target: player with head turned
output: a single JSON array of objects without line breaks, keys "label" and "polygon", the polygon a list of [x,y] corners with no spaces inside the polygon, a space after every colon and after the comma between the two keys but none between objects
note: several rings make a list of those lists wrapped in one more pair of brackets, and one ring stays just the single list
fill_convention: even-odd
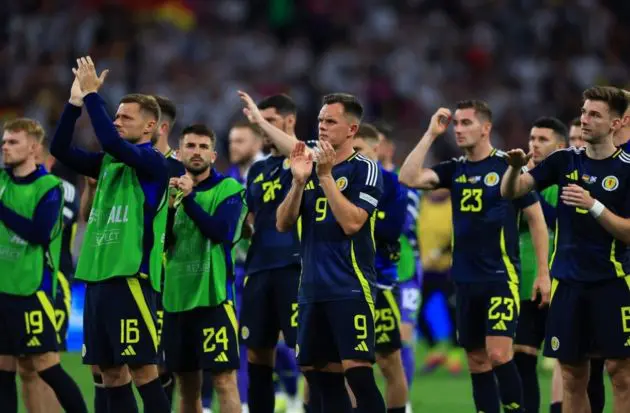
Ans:
[{"label": "player with head turned", "polygon": [[[160,290],[163,251],[167,217],[167,203],[168,171],[165,158],[153,146],[151,140],[160,117],[159,105],[152,96],[137,94],[128,95],[122,98],[113,123],[107,113],[104,102],[98,94],[106,73],[97,76],[93,61],[88,57],[77,60],[78,68],[73,69],[75,76],[70,99],[63,112],[52,141],[51,152],[56,158],[79,173],[98,180],[93,203],[76,272],[76,279],[86,282],[83,360],[85,364],[100,366],[111,412],[135,410],[136,403],[126,367],[130,369],[132,378],[148,411],[170,412],[167,398],[162,388],[157,372],[158,346],[156,311],[157,294]],[[96,135],[104,152],[95,153],[77,149],[71,142],[75,123],[81,112],[85,105]]]},{"label": "player with head turned", "polygon": [[630,290],[627,279],[630,268],[630,251],[624,246],[630,242],[630,155],[614,145],[613,132],[620,127],[628,103],[622,91],[612,87],[593,87],[584,92],[581,118],[582,136],[586,143],[585,148],[573,148],[557,151],[527,173],[518,172],[529,158],[519,149],[508,152],[510,167],[506,172],[501,185],[502,194],[508,198],[516,197],[533,189],[543,190],[553,185],[561,187],[557,216],[556,237],[551,269],[554,280],[554,293],[548,315],[544,351],[546,356],[558,359],[561,364],[563,384],[563,412],[588,412],[589,358],[595,355],[606,359],[605,363],[612,380],[615,412],[630,412],[630,348],[627,344],[630,331]]},{"label": "player with head turned", "polygon": [[[23,377],[32,378],[38,376],[52,389],[64,410],[70,412],[88,412],[78,386],[60,365],[59,348],[61,341],[53,301],[57,287],[63,227],[63,201],[64,188],[61,180],[51,174],[38,162],[45,131],[36,120],[21,118],[6,122],[2,139],[2,156],[5,168],[0,170],[0,270],[0,384],[0,404],[2,411],[17,412],[17,396],[15,378],[17,365]],[[55,409],[56,402],[50,394],[37,394],[38,390],[45,386],[33,379],[34,392],[27,392],[25,396],[36,400],[27,400],[25,404],[40,408]],[[53,402],[44,407],[38,402]]]},{"label": "player with head turned", "polygon": [[[248,393],[249,409],[251,413],[272,413],[274,409],[274,395],[273,372],[275,365],[289,395],[287,412],[294,413],[302,408],[301,403],[297,398],[297,371],[294,354],[290,349],[295,348],[297,332],[297,296],[301,266],[299,250],[299,237],[297,229],[282,234],[276,230],[276,210],[291,184],[292,178],[288,158],[280,154],[269,138],[263,137],[264,147],[270,152],[270,156],[253,164],[248,173],[246,189],[249,220],[253,226],[253,232],[245,264],[246,281],[244,287],[240,315],[241,337],[247,349],[249,384]],[[285,95],[274,95],[261,100],[258,105],[263,117],[270,123],[293,137],[298,109],[292,99]],[[279,333],[283,337],[279,343]]]},{"label": "player with head turned", "polygon": [[[544,340],[547,311],[547,307],[541,306],[532,293],[532,285],[537,276],[537,261],[531,234],[528,227],[527,223],[522,218],[519,224],[520,242],[521,275],[520,292],[520,311],[514,344],[515,355],[514,359],[519,371],[523,385],[524,405],[527,412],[536,413],[540,411],[540,390],[537,371],[537,359],[539,350]],[[566,146],[568,131],[564,123],[554,117],[545,117],[535,120],[529,134],[529,152],[533,154],[527,167],[530,169],[539,164],[553,152]],[[558,186],[554,185],[538,193],[548,229],[550,229],[549,238],[549,250],[553,245],[553,231],[556,221],[556,208],[558,200]]]},{"label": "player with head turned", "polygon": [[619,127],[615,131],[613,136],[614,144],[617,146],[622,147],[625,151],[630,152],[630,91],[623,89],[622,91],[624,94],[629,105],[622,117],[622,121]]},{"label": "player with head turned", "polygon": [[[309,407],[311,412],[349,412],[352,408],[345,386],[346,379],[356,401],[357,409],[363,412],[382,412],[386,410],[383,399],[376,385],[372,367],[375,343],[373,286],[376,281],[374,244],[372,239],[378,203],[382,193],[382,174],[374,161],[354,152],[354,139],[364,110],[355,96],[339,93],[325,96],[319,116],[319,140],[314,151],[307,151],[304,143],[300,142],[294,145],[290,160],[293,179],[290,189],[277,211],[277,227],[279,231],[290,231],[301,217],[302,228],[301,249],[303,268],[298,299],[299,303],[297,356],[309,386]],[[248,109],[252,114],[253,108],[248,104]]]},{"label": "player with head turned", "polygon": [[217,393],[221,412],[234,413],[241,411],[235,370],[239,367],[237,319],[234,308],[234,273],[231,251],[234,241],[239,237],[245,214],[242,200],[244,189],[235,179],[223,176],[212,167],[216,160],[215,133],[203,124],[193,124],[182,130],[179,153],[186,170],[183,176],[170,179],[175,215],[167,244],[167,260],[163,296],[163,305],[165,309],[163,343],[168,369],[176,373],[179,386],[181,412],[192,413],[201,411],[202,370],[210,371],[214,389]]},{"label": "player with head turned", "polygon": [[[400,296],[398,266],[400,261],[401,247],[400,238],[405,227],[407,215],[407,189],[399,183],[396,174],[381,167],[383,179],[383,194],[379,202],[374,235],[376,246],[376,257],[375,261],[376,275],[375,324],[375,345],[376,361],[386,381],[386,404],[390,413],[404,413],[408,402],[408,385],[401,357],[401,325]],[[354,137],[354,150],[372,161],[378,161],[379,134],[377,129],[370,124],[362,123]]]},{"label": "player with head turned", "polygon": [[[441,107],[432,117],[430,124],[423,137],[405,161],[400,172],[400,181],[412,187],[427,189],[446,187],[451,189],[454,235],[452,277],[456,286],[458,340],[466,351],[471,374],[474,400],[478,411],[495,413],[500,411],[499,399],[507,411],[524,412],[521,380],[513,358],[513,340],[518,318],[520,303],[518,288],[519,276],[518,216],[522,212],[528,222],[534,243],[538,265],[538,274],[533,287],[535,292],[541,294],[543,303],[549,302],[550,281],[547,268],[548,250],[548,237],[542,209],[535,194],[530,193],[513,202],[502,199],[499,189],[500,177],[508,167],[505,154],[491,146],[492,114],[487,104],[478,100],[460,101],[452,118],[450,110]],[[428,151],[435,139],[446,131],[451,120],[454,124],[456,142],[466,155],[439,164],[430,169],[424,167],[424,161]]]},{"label": "player with head turned", "polygon": [[582,137],[581,126],[581,122],[579,116],[571,121],[569,129],[569,147],[573,147],[580,148],[585,146],[585,142]]}]

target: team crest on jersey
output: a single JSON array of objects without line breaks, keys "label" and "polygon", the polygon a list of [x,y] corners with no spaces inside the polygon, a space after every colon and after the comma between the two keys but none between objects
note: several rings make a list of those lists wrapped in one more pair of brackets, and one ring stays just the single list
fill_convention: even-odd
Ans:
[{"label": "team crest on jersey", "polygon": [[336,180],[336,184],[339,190],[342,191],[346,189],[348,185],[348,181],[346,177],[341,177]]},{"label": "team crest on jersey", "polygon": [[283,162],[282,166],[284,170],[288,170],[290,167],[290,159],[288,158],[286,158]]},{"label": "team crest on jersey", "polygon": [[484,178],[484,184],[487,186],[492,187],[496,185],[500,182],[500,178],[497,172],[489,172]]},{"label": "team crest on jersey", "polygon": [[618,188],[619,184],[618,178],[614,176],[606,176],[602,181],[602,186],[604,190],[609,191],[613,191]]}]

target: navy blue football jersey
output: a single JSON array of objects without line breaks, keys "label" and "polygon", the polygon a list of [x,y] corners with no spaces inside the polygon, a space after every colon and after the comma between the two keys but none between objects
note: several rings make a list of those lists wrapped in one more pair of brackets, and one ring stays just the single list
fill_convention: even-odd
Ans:
[{"label": "navy blue football jersey", "polygon": [[[552,262],[551,273],[554,278],[588,282],[592,282],[624,276],[630,273],[630,250],[626,245],[607,232],[587,210],[568,206],[560,198],[557,207],[556,233],[554,251],[551,258]],[[587,190],[593,197],[605,205],[611,212],[624,218],[630,218],[630,155],[619,148],[610,158],[599,160],[592,159],[587,156],[585,148],[571,148],[556,151],[529,172],[534,179],[537,189],[542,190],[557,183],[561,189],[569,184],[576,184]]]},{"label": "navy blue football jersey", "polygon": [[75,269],[72,253],[72,249],[77,228],[77,224],[79,212],[79,195],[75,185],[61,178],[64,192],[63,217],[63,225],[59,269],[64,275],[68,283],[72,280]]},{"label": "navy blue football jersey", "polygon": [[355,205],[365,210],[369,217],[361,229],[352,235],[346,235],[334,216],[319,182],[315,169],[305,187],[300,211],[302,226],[301,250],[302,262],[302,274],[299,293],[299,302],[304,303],[348,299],[364,299],[372,303],[372,285],[376,282],[374,229],[376,218],[376,209],[383,192],[382,172],[376,163],[359,154],[355,153],[346,160],[334,166],[332,170],[332,175],[344,196]]},{"label": "navy blue football jersey", "polygon": [[381,172],[383,177],[383,194],[379,203],[375,228],[376,252],[375,264],[377,273],[377,283],[382,286],[392,286],[398,281],[397,266],[397,262],[400,258],[400,239],[406,222],[407,212],[407,189],[399,183],[397,175],[393,172],[388,171],[381,168]]},{"label": "navy blue football jersey", "polygon": [[167,161],[168,171],[169,169],[169,177],[180,177],[186,173],[185,169],[181,161],[177,159],[173,150],[168,150],[170,151],[166,153],[165,157]]},{"label": "navy blue football jersey", "polygon": [[276,230],[276,211],[291,185],[292,177],[288,158],[281,156],[270,156],[265,159],[254,163],[248,172],[246,198],[248,208],[254,215],[254,231],[248,251],[245,265],[247,276],[260,271],[283,267],[300,263],[299,239],[297,229],[282,233]]},{"label": "navy blue football jersey", "polygon": [[509,281],[515,284],[519,282],[520,272],[518,223],[521,210],[539,201],[537,195],[533,192],[513,201],[502,198],[500,191],[500,181],[508,166],[504,152],[493,149],[490,156],[480,161],[472,162],[462,157],[441,163],[433,167],[439,178],[439,187],[451,188],[451,199],[453,215],[453,253],[452,276],[454,281],[462,283],[504,281]]}]

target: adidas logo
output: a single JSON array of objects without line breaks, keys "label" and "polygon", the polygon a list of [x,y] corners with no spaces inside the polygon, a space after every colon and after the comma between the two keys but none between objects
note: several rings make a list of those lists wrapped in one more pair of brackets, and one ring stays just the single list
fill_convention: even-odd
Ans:
[{"label": "adidas logo", "polygon": [[390,341],[390,337],[386,334],[388,333],[384,333],[378,338],[377,343],[379,344],[386,343]]},{"label": "adidas logo", "polygon": [[261,172],[255,179],[253,182],[253,183],[257,183],[262,181],[264,180],[264,176]]},{"label": "adidas logo", "polygon": [[492,330],[506,331],[507,329],[505,322],[503,320],[500,320],[493,326]]},{"label": "adidas logo", "polygon": [[579,171],[575,170],[569,174],[564,175],[570,180],[578,181],[578,172]]},{"label": "adidas logo", "polygon": [[630,336],[626,341],[624,345],[624,347],[630,347]]},{"label": "adidas logo", "polygon": [[121,354],[121,355],[126,356],[134,356],[137,354],[131,345],[128,345],[125,349]]},{"label": "adidas logo", "polygon": [[521,410],[521,406],[518,403],[514,402],[507,405],[503,405],[505,411],[517,411]]},{"label": "adidas logo", "polygon": [[41,346],[41,343],[36,336],[33,336],[27,343],[27,347],[37,347]]},{"label": "adidas logo", "polygon": [[466,183],[467,181],[467,180],[466,176],[462,174],[457,178],[455,180],[456,183]]},{"label": "adidas logo", "polygon": [[368,352],[368,348],[365,342],[366,341],[362,341],[356,346],[355,346],[354,350],[357,351],[364,352]]},{"label": "adidas logo", "polygon": [[311,190],[315,189],[315,186],[313,181],[312,180],[308,182],[305,187],[305,190]]},{"label": "adidas logo", "polygon": [[226,352],[221,352],[219,355],[214,358],[214,361],[217,362],[228,362],[228,359],[225,353]]}]

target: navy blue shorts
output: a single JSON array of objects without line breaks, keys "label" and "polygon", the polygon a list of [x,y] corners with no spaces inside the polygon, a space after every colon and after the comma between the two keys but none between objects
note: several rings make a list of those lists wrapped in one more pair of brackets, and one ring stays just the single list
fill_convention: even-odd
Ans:
[{"label": "navy blue shorts", "polygon": [[69,323],[71,312],[71,286],[66,276],[62,273],[58,271],[58,291],[54,301],[56,323],[56,327],[61,340],[59,344],[59,351],[67,351],[67,338]]},{"label": "navy blue shorts", "polygon": [[456,313],[457,335],[459,344],[468,351],[485,348],[485,339],[489,336],[501,336],[514,338],[518,321],[520,302],[518,284],[507,282],[460,283],[456,283]]},{"label": "navy blue shorts", "polygon": [[376,339],[375,349],[376,353],[388,354],[402,348],[400,331],[401,319],[401,315],[398,303],[399,301],[399,290],[396,288],[391,290],[381,289],[377,289],[375,308],[375,341]]},{"label": "navy blue shorts", "polygon": [[328,363],[338,363],[342,360],[366,360],[374,363],[375,342],[374,315],[374,306],[363,300],[355,299],[300,304],[298,312],[298,336],[296,350],[299,365],[304,366],[324,367]]},{"label": "navy blue shorts", "polygon": [[84,332],[83,363],[90,365],[97,365],[103,367],[116,366],[128,364],[134,366],[158,364],[158,334],[156,312],[158,293],[152,289],[149,280],[132,277],[125,278],[117,277],[105,281],[87,284],[86,288],[84,308]]},{"label": "navy blue shorts", "polygon": [[0,293],[0,354],[5,355],[17,356],[57,352],[60,339],[56,327],[55,310],[51,299],[44,291],[39,291],[29,296],[19,296]]},{"label": "navy blue shorts", "polygon": [[557,359],[567,363],[582,361],[592,356],[614,359],[630,358],[630,275],[623,278],[607,280],[595,283],[574,283],[554,279],[552,286],[552,299],[548,313],[544,352],[545,356]]},{"label": "navy blue shorts", "polygon": [[240,316],[241,336],[243,342],[248,348],[257,349],[274,349],[278,341],[279,332],[282,332],[286,344],[291,348],[295,347],[297,336],[297,324],[298,308],[297,299],[301,270],[301,266],[290,266],[256,273],[246,278],[243,292]]},{"label": "navy blue shorts", "polygon": [[532,347],[538,349],[540,348],[545,338],[545,332],[548,309],[548,305],[539,309],[539,301],[521,300],[520,311],[514,344]]},{"label": "navy blue shorts", "polygon": [[164,325],[163,346],[167,370],[178,373],[205,370],[215,373],[238,369],[240,365],[239,355],[238,328],[234,306],[230,301],[215,307],[200,307],[188,311],[176,313],[164,312]]}]

